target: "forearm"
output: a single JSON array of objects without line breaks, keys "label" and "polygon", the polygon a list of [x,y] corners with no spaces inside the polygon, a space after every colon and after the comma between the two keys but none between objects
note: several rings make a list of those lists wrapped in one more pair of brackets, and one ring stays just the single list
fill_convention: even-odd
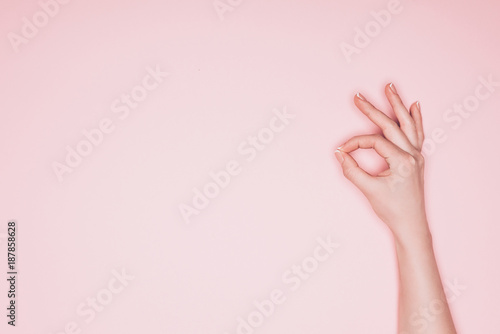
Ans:
[{"label": "forearm", "polygon": [[427,222],[420,222],[419,226],[424,226],[418,231],[410,231],[394,234],[399,272],[399,302],[398,325],[398,334],[403,333],[451,334],[456,332],[443,288],[434,253],[431,234],[427,226]]},{"label": "forearm", "polygon": [[[424,142],[424,135],[420,102],[413,103],[407,110],[394,85],[390,82],[384,89],[397,121],[378,109],[359,93],[354,97],[354,104],[381,130],[383,134],[354,136],[336,150],[335,155],[341,165],[345,177],[360,189],[367,198],[378,217],[387,225],[394,235],[399,269],[399,306],[398,323],[399,334],[425,333],[430,334],[452,334],[456,333],[438,270],[433,250],[432,239],[425,214],[424,185],[424,173],[425,159],[421,152]],[[388,168],[376,175],[366,172],[350,154],[359,149],[374,149],[379,156],[385,159]]]}]

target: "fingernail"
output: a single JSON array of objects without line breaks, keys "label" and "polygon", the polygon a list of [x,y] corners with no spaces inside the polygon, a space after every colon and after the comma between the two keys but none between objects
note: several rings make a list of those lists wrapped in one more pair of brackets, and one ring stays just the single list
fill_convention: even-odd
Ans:
[{"label": "fingernail", "polygon": [[417,100],[416,104],[419,111],[421,111],[421,108],[419,100],[418,102]]},{"label": "fingernail", "polygon": [[390,83],[390,89],[391,89],[393,93],[397,94],[396,88],[395,87],[393,83]]},{"label": "fingernail", "polygon": [[337,159],[340,164],[342,164],[344,160],[344,159],[340,150],[338,148],[335,152],[336,159]]},{"label": "fingernail", "polygon": [[358,92],[356,95],[360,100],[365,101],[366,101],[365,97],[361,94]]}]

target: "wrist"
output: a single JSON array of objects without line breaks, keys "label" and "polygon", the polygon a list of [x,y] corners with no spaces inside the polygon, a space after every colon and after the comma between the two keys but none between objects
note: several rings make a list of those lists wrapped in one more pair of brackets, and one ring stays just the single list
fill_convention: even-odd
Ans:
[{"label": "wrist", "polygon": [[413,222],[410,224],[405,225],[405,228],[402,228],[397,231],[393,231],[394,240],[398,248],[411,248],[418,247],[416,248],[427,247],[432,247],[432,236],[426,219],[421,221]]}]

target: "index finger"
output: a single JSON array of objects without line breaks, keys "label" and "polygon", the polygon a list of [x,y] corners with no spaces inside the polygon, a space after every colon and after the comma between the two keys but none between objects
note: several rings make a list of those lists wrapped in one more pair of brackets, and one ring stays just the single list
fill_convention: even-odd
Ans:
[{"label": "index finger", "polygon": [[362,135],[358,136],[354,136],[342,145],[339,149],[344,152],[349,153],[356,150],[360,148],[365,149],[373,149],[382,157],[386,160],[389,166],[394,163],[398,161],[403,157],[404,153],[401,149],[391,142],[385,138],[379,135]]},{"label": "index finger", "polygon": [[358,93],[355,99],[355,103],[359,110],[363,112],[371,121],[381,129],[385,137],[399,147],[408,153],[412,153],[415,149],[401,129],[395,121],[372,105],[368,100]]}]

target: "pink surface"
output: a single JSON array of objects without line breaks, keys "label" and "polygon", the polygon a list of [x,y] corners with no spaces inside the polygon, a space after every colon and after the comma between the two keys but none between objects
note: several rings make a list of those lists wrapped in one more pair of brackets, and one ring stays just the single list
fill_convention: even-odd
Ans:
[{"label": "pink surface", "polygon": [[[461,333],[500,333],[498,256],[500,252],[498,211],[500,116],[500,44],[498,40],[500,3],[493,1],[293,1],[90,1],[42,1],[48,16],[37,1],[2,0],[0,7],[1,132],[0,197],[0,268],[6,277],[6,244],[7,222],[14,219],[18,225],[18,285],[16,329],[6,324],[7,280],[0,279],[1,333],[198,333],[202,334],[265,333],[396,333],[397,276],[391,237],[357,189],[344,179],[332,150],[352,135],[376,130],[354,106],[351,99],[358,90],[386,111],[388,105],[383,96],[383,86],[392,80],[408,105],[418,99],[422,106],[427,142],[427,188],[428,212],[438,259],[457,327]],[[373,169],[374,155],[363,151],[359,161]],[[291,268],[301,267],[302,277]],[[497,84],[484,85],[488,78]]]}]

